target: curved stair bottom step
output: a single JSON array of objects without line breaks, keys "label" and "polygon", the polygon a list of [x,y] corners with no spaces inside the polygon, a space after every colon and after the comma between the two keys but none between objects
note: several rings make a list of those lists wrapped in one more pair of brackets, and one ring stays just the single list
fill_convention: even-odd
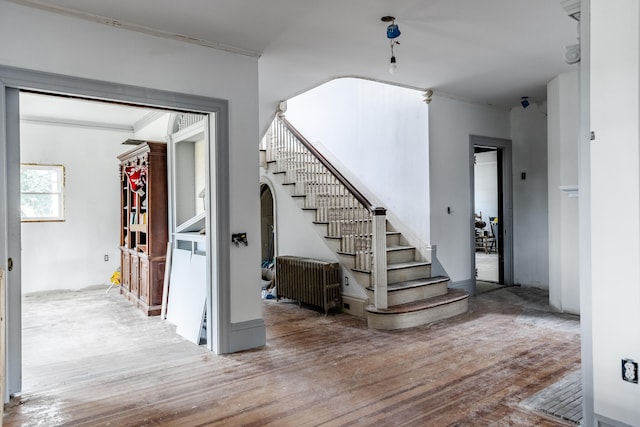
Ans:
[{"label": "curved stair bottom step", "polygon": [[467,312],[469,293],[459,290],[450,290],[446,295],[440,296],[410,303],[392,306],[387,309],[376,309],[374,306],[370,305],[365,308],[366,312],[368,327],[373,329],[386,330],[402,329],[424,325],[459,315]]}]

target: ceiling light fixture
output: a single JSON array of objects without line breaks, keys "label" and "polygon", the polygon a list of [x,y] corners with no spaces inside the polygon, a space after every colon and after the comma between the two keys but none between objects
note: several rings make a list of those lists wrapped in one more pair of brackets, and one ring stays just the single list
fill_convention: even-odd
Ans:
[{"label": "ceiling light fixture", "polygon": [[387,37],[390,41],[390,48],[391,52],[389,72],[390,74],[394,74],[397,69],[397,62],[396,58],[394,54],[394,46],[401,44],[396,40],[401,34],[398,26],[395,22],[395,17],[391,16],[383,16],[381,19],[383,22],[390,23],[387,27],[386,31]]}]

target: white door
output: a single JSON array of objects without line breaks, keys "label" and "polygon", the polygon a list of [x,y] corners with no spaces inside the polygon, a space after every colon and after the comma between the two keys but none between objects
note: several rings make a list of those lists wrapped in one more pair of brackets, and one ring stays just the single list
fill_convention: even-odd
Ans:
[{"label": "white door", "polygon": [[21,391],[21,290],[20,217],[20,183],[19,112],[19,90],[12,88],[6,88],[0,81],[0,177],[0,247],[0,265],[5,271],[6,298],[4,299],[6,306],[6,348],[2,349],[6,358],[5,385],[4,389],[5,393],[4,400],[8,401],[8,396]]}]

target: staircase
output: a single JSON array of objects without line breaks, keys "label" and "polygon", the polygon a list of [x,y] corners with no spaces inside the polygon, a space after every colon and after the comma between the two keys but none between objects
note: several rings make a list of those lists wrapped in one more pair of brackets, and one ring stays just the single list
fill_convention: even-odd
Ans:
[{"label": "staircase", "polygon": [[291,195],[301,209],[311,213],[313,223],[333,251],[338,254],[344,267],[349,269],[359,285],[365,289],[369,299],[364,311],[370,328],[390,330],[419,326],[461,314],[467,311],[469,294],[461,290],[448,289],[448,277],[431,275],[431,264],[387,221],[385,208],[375,207],[282,116],[275,119],[265,140],[267,170],[279,178],[281,184],[288,187]]}]

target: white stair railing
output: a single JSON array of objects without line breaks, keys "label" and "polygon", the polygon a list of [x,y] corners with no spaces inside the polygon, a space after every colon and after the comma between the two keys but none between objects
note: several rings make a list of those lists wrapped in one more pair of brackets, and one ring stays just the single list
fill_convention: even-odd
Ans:
[{"label": "white stair railing", "polygon": [[328,237],[340,239],[340,252],[354,255],[354,270],[371,273],[371,284],[374,289],[374,304],[379,308],[387,308],[386,261],[386,212],[384,208],[375,207],[308,141],[281,114],[274,119],[266,139],[266,162],[275,162],[277,170],[285,173],[285,183],[295,183],[295,195],[305,195],[305,208],[316,209],[316,222],[327,223]]}]

